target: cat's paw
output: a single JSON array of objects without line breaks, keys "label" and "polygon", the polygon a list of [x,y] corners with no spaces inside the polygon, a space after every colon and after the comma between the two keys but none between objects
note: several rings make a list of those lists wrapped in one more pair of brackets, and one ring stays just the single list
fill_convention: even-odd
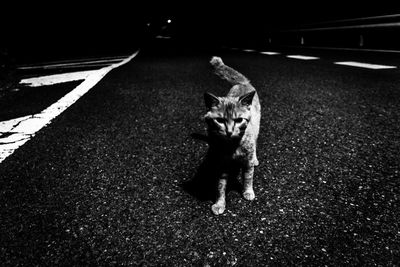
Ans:
[{"label": "cat's paw", "polygon": [[243,197],[247,200],[251,201],[255,199],[255,194],[253,190],[251,189],[249,189],[243,192]]},{"label": "cat's paw", "polygon": [[225,206],[224,204],[216,203],[212,205],[211,208],[212,212],[216,215],[218,215],[222,214],[225,210]]},{"label": "cat's paw", "polygon": [[259,166],[259,162],[257,158],[256,159],[255,158],[253,162],[254,166]]}]

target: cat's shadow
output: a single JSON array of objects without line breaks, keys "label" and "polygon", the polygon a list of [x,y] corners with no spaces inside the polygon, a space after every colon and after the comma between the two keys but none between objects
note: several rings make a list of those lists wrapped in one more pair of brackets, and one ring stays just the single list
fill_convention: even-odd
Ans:
[{"label": "cat's shadow", "polygon": [[[184,190],[191,195],[201,201],[215,201],[217,197],[216,193],[217,189],[218,180],[221,176],[222,173],[220,168],[211,154],[208,151],[200,164],[197,168],[194,174],[191,179],[182,183],[181,185]],[[228,182],[227,192],[232,190],[240,192],[242,186],[239,182],[237,178],[240,172],[239,168],[232,171],[231,177]],[[196,140],[208,143],[208,138],[206,135],[197,133],[192,133],[191,137]]]}]

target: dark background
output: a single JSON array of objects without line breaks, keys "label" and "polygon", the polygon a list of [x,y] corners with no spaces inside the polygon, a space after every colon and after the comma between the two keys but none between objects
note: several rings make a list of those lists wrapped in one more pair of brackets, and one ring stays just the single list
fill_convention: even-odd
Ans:
[{"label": "dark background", "polygon": [[[21,59],[38,58],[47,59],[56,54],[74,55],[96,54],[131,51],[133,47],[148,45],[148,39],[160,34],[172,36],[176,42],[183,46],[206,47],[223,45],[264,46],[268,34],[287,29],[294,29],[321,22],[352,18],[386,15],[400,13],[399,5],[391,1],[372,1],[360,3],[352,1],[320,1],[316,3],[305,1],[253,1],[208,1],[167,2],[147,1],[143,3],[124,1],[102,1],[92,2],[58,1],[38,3],[20,1],[4,2],[1,15],[2,37],[1,47]],[[171,23],[167,25],[166,19],[171,19]],[[313,39],[324,39],[323,35]],[[390,38],[385,38],[386,42],[390,42]],[[393,34],[393,39],[398,38]]]}]

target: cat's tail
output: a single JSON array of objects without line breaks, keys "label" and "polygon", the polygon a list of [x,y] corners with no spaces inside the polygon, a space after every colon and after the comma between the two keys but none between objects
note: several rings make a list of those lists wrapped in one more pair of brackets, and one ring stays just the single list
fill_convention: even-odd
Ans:
[{"label": "cat's tail", "polygon": [[243,75],[229,66],[225,65],[221,58],[215,56],[211,58],[210,62],[212,66],[213,66],[217,75],[226,80],[233,85],[240,84],[248,84],[250,81]]}]

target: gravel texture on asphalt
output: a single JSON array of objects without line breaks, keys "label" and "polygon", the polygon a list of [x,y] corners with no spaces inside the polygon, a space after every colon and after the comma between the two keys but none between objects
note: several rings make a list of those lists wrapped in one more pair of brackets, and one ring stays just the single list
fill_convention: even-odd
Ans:
[{"label": "gravel texture on asphalt", "polygon": [[207,174],[205,128],[201,118],[205,112],[203,97],[205,90],[223,96],[230,87],[213,74],[208,62],[213,53],[152,55],[143,53],[128,64],[112,71],[92,90],[0,165],[0,261],[7,266],[80,266],[84,265],[111,266],[139,265],[144,266],[255,266],[277,265],[340,266],[392,266],[400,264],[400,180],[400,74],[398,70],[375,71],[334,65],[325,61],[304,62],[279,56],[269,57],[257,54],[218,51],[224,62],[246,75],[258,91],[263,109],[258,152],[260,164],[255,171],[255,201],[249,202],[241,198],[239,182],[232,181],[227,198],[227,211],[216,217],[210,210],[215,189]]}]

